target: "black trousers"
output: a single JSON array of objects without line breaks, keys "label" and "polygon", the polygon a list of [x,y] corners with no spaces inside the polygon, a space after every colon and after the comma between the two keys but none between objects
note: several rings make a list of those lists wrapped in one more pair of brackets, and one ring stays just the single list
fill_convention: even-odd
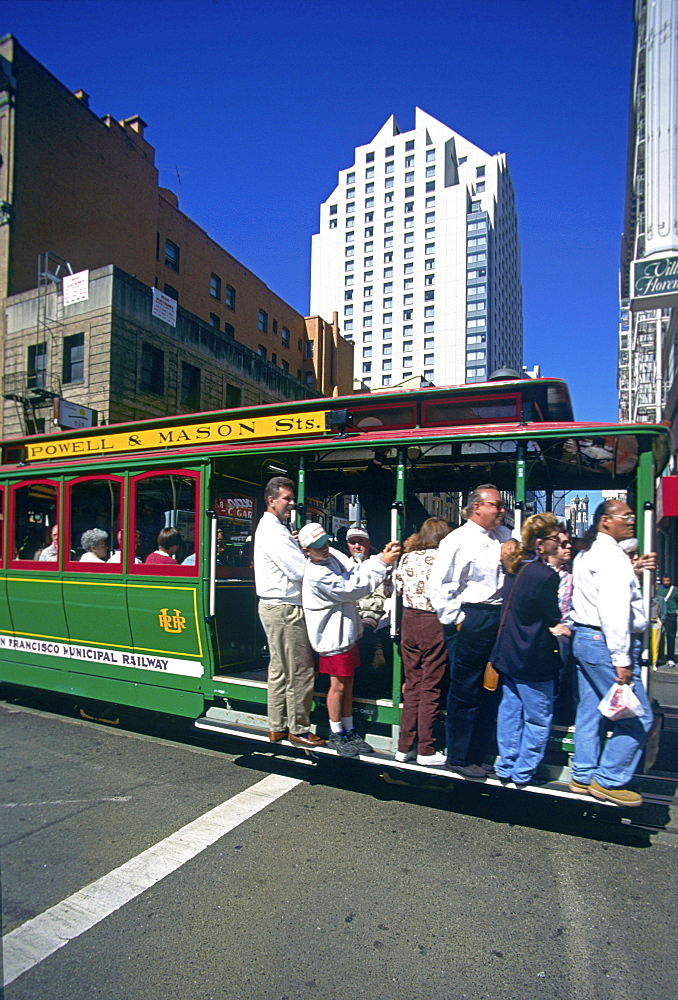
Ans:
[{"label": "black trousers", "polygon": [[[454,658],[450,663],[450,680],[448,693],[446,730],[448,763],[457,766],[465,766],[471,763],[480,763],[488,756],[496,755],[496,719],[500,696],[500,687],[494,692],[488,692],[482,686],[484,671],[496,639],[501,613],[501,605],[463,605],[466,617],[456,635]],[[446,625],[446,635],[457,627]]]}]

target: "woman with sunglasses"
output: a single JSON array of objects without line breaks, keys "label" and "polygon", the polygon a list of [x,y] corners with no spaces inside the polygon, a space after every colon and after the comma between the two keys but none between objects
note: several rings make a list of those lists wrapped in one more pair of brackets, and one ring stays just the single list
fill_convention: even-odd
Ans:
[{"label": "woman with sunglasses", "polygon": [[502,621],[491,659],[494,666],[502,675],[502,694],[497,723],[498,758],[495,764],[496,774],[510,787],[524,788],[532,780],[545,751],[553,714],[554,684],[560,665],[558,646],[553,631],[560,623],[561,616],[558,600],[559,577],[546,560],[558,549],[558,519],[550,513],[532,515],[524,523],[521,534],[522,546],[506,558],[507,573],[504,584]]}]

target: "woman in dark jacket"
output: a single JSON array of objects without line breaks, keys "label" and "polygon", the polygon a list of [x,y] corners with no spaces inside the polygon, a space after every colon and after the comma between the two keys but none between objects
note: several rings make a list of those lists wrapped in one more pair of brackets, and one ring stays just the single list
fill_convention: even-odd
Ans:
[{"label": "woman in dark jacket", "polygon": [[559,576],[545,560],[556,550],[558,543],[558,522],[554,514],[538,514],[526,519],[521,532],[522,545],[506,559],[507,573],[504,584],[502,625],[490,660],[502,675],[502,698],[497,719],[497,740],[500,754],[494,768],[501,779],[522,788],[530,782],[544,754],[553,715],[554,683],[560,664],[556,635],[561,616],[558,601]]}]

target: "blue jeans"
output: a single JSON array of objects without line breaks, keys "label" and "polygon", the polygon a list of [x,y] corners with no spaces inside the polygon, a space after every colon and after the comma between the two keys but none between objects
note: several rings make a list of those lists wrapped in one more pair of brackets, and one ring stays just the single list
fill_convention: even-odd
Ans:
[{"label": "blue jeans", "polygon": [[[641,679],[639,659],[641,647],[641,636],[632,637],[632,655],[634,691],[644,709],[643,717],[614,721],[606,719],[598,710],[598,704],[615,681],[615,672],[602,632],[594,629],[578,626],[574,635],[573,651],[577,667],[579,696],[575,727],[575,750],[572,762],[571,776],[580,783],[587,784],[593,779],[605,788],[622,788],[631,781],[643,752],[653,720],[653,713]],[[612,735],[603,747],[605,734],[609,729]]]},{"label": "blue jeans", "polygon": [[500,778],[513,780],[516,784],[525,784],[530,781],[544,755],[553,716],[554,681],[518,681],[503,674],[502,697],[497,718],[497,739],[499,754],[495,769]]}]

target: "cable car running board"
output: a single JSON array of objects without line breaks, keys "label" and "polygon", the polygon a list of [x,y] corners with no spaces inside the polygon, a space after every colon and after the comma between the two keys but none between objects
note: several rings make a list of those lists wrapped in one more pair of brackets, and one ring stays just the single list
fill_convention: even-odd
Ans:
[{"label": "cable car running board", "polygon": [[[395,761],[393,754],[380,750],[350,758],[339,757],[334,749],[327,747],[319,747],[307,750],[286,740],[270,742],[267,731],[255,727],[223,722],[202,716],[193,723],[198,730],[217,733],[224,736],[265,744],[272,752],[284,750],[287,755],[291,751],[297,754],[331,758],[349,763],[354,761],[411,775],[423,775],[453,782],[462,782],[485,787],[506,788],[498,777],[489,777],[483,782],[471,781],[444,768],[419,765],[414,762],[403,763]],[[591,799],[590,796],[571,792],[566,783],[555,781],[529,787],[529,794],[539,794],[604,806],[618,807],[614,804]]]}]

